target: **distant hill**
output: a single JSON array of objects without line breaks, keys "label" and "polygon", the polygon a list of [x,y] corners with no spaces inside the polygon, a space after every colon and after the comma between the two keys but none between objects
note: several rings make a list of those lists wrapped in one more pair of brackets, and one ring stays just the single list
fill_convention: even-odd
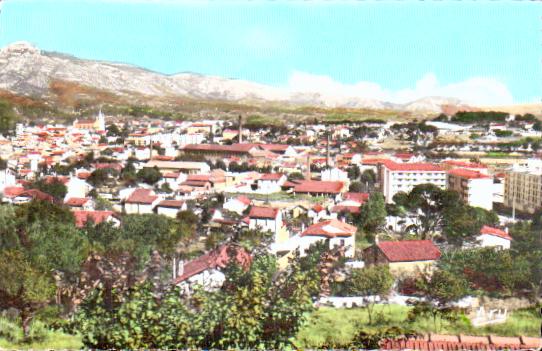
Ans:
[{"label": "distant hill", "polygon": [[364,98],[344,97],[308,93],[294,92],[248,81],[189,73],[166,75],[125,64],[100,61],[85,60],[59,53],[45,52],[25,42],[18,42],[10,45],[0,50],[0,90],[4,95],[8,94],[54,102],[63,106],[75,106],[89,101],[105,103],[123,103],[152,105],[185,103],[191,100],[211,102],[220,102],[247,105],[296,108],[303,107],[384,110],[418,113],[440,113],[444,108],[471,109],[459,100],[445,97],[428,97],[404,104],[397,104]]}]

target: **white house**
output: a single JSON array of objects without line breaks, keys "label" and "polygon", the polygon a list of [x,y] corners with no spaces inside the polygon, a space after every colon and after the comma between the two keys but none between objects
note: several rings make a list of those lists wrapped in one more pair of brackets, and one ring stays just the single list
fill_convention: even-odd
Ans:
[{"label": "white house", "polygon": [[340,170],[342,169],[336,168],[332,168],[330,169],[326,169],[321,171],[321,180],[324,181],[346,181],[348,180],[348,176],[347,172]]},{"label": "white house", "polygon": [[239,197],[228,199],[230,200],[225,201],[223,205],[223,209],[240,214],[241,214],[250,206],[251,202],[251,200],[245,196],[237,196]]},{"label": "white house", "polygon": [[495,247],[503,249],[510,249],[512,239],[506,231],[496,228],[488,226],[483,226],[480,231],[480,235],[477,236],[476,239],[480,247]]},{"label": "white house", "polygon": [[387,203],[393,202],[393,196],[399,192],[409,192],[417,185],[428,183],[433,184],[443,189],[447,186],[447,175],[445,170],[436,165],[428,163],[398,163],[388,160],[383,160],[381,164],[381,180],[383,193]]},{"label": "white house", "polygon": [[480,172],[466,169],[459,168],[457,169],[453,169],[448,172],[448,179],[447,181],[448,189],[458,192],[463,200],[471,206],[483,208],[487,210],[492,210],[493,206],[493,178]]},{"label": "white house", "polygon": [[224,245],[217,249],[188,262],[179,261],[178,265],[174,265],[174,284],[182,289],[182,293],[189,294],[197,285],[207,291],[211,291],[220,288],[225,280],[225,276],[220,270],[226,267],[232,258],[241,266],[247,268],[251,263],[252,259],[249,253],[242,248],[231,245]]},{"label": "white house", "polygon": [[11,186],[15,186],[16,184],[15,174],[11,169],[7,168],[6,169],[0,170],[0,192],[3,192],[6,187]]},{"label": "white house", "polygon": [[169,217],[176,218],[178,212],[187,210],[187,206],[185,201],[179,200],[161,200],[156,207],[157,214],[164,215]]},{"label": "white house", "polygon": [[154,208],[161,200],[159,196],[155,195],[154,191],[147,189],[135,189],[131,194],[125,201],[124,204],[125,212],[128,214],[148,214],[153,213]]},{"label": "white house", "polygon": [[277,208],[254,206],[252,206],[249,213],[249,229],[258,229],[264,231],[269,231],[273,233],[275,237],[276,242],[280,241],[279,237],[281,233],[283,226],[282,219],[282,215],[281,211]]},{"label": "white house", "polygon": [[267,174],[263,174],[257,181],[257,186],[258,192],[265,194],[275,193],[281,191],[281,186],[285,183],[287,179],[286,175],[279,173],[269,173]]},{"label": "white house", "polygon": [[301,233],[300,237],[301,237],[299,249],[301,255],[304,255],[307,249],[313,244],[317,242],[329,239],[329,245],[330,249],[337,247],[345,247],[345,257],[353,257],[355,253],[355,236],[357,229],[357,227],[343,222],[336,219],[331,219],[311,225],[306,230]]},{"label": "white house", "polygon": [[93,187],[88,183],[84,180],[77,177],[78,176],[73,176],[69,178],[66,184],[67,191],[65,199],[74,198],[83,198],[87,196],[87,195]]}]

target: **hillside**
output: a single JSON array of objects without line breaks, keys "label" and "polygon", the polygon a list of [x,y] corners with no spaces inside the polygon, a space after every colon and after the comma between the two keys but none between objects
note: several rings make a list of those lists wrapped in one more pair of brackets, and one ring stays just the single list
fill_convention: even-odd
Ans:
[{"label": "hillside", "polygon": [[[338,119],[355,120],[367,118],[398,119],[424,119],[442,112],[452,114],[460,110],[500,110],[512,113],[539,113],[541,105],[537,104],[496,107],[471,107],[456,99],[443,97],[427,97],[404,104],[397,104],[369,99],[295,92],[247,81],[189,73],[167,75],[120,63],[86,60],[63,54],[42,51],[28,43],[20,42],[10,45],[0,50],[0,97],[9,100],[25,115],[68,116],[89,112],[100,106],[113,113],[124,115],[164,115],[172,117],[197,118],[229,118],[241,113],[248,115],[263,115],[284,120],[323,119],[329,118],[334,121]],[[139,111],[134,114],[134,108]]]}]

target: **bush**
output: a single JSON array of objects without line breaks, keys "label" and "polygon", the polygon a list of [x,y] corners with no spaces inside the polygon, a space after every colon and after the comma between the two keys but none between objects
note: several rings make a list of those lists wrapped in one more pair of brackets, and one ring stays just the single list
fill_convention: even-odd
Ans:
[{"label": "bush", "polygon": [[24,335],[22,329],[16,322],[12,321],[7,318],[0,318],[0,337],[6,340],[11,343],[20,343],[24,340]]}]

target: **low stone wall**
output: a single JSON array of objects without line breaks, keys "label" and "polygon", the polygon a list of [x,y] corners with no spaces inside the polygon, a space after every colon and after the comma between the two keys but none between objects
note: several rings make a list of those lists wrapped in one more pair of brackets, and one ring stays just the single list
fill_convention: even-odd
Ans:
[{"label": "low stone wall", "polygon": [[532,307],[534,304],[526,298],[516,298],[514,297],[501,299],[488,297],[483,296],[473,300],[472,308],[477,308],[481,306],[487,309],[506,309],[509,311]]}]

